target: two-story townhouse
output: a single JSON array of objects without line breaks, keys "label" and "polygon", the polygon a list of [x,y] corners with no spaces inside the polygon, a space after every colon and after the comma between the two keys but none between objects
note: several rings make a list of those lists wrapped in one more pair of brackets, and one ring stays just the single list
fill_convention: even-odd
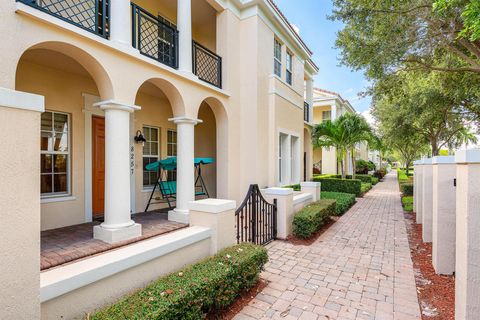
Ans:
[{"label": "two-story townhouse", "polygon": [[[6,288],[21,288],[8,299],[0,299],[0,309],[9,310],[12,319],[21,312],[23,318],[36,319],[41,308],[42,318],[72,317],[82,310],[90,310],[144,284],[145,278],[125,285],[94,268],[81,282],[61,268],[67,262],[71,271],[77,260],[147,236],[155,235],[157,229],[164,232],[189,225],[189,204],[197,194],[198,159],[210,158],[213,162],[202,166],[202,174],[208,194],[211,198],[242,200],[250,184],[277,186],[308,180],[312,175],[313,153],[310,140],[313,112],[313,76],[319,70],[311,60],[312,53],[271,0],[132,0],[5,0],[0,3],[0,126],[4,135],[0,160],[0,214],[5,228],[0,242],[2,281]],[[174,208],[168,212],[168,220],[131,215],[145,210],[157,178],[157,171],[147,169],[148,164],[169,158],[174,159],[174,168],[162,179],[174,182]],[[164,272],[202,257],[206,252],[191,244],[182,259],[170,264]],[[114,289],[107,296],[88,294],[107,277]],[[166,204],[152,205],[150,209],[166,208]],[[161,199],[162,195],[156,192],[152,199]],[[58,276],[48,273],[54,266]],[[69,241],[59,235],[70,234]]]},{"label": "two-story townhouse", "polygon": [[[341,97],[338,93],[318,88],[313,88],[313,123],[317,124],[327,120],[333,121],[344,113],[356,113],[356,111],[350,103],[349,101]],[[337,158],[337,154],[335,148],[317,148],[313,150],[313,163],[314,168],[323,174],[339,174],[341,170]],[[368,160],[368,147],[366,143],[361,143],[357,146],[355,155],[356,159]],[[348,150],[346,157],[346,170],[347,174],[352,174],[353,166],[350,153]]]}]

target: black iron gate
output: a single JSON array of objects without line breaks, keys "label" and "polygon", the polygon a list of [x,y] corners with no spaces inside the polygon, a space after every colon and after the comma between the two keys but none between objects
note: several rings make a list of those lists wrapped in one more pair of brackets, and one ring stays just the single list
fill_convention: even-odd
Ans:
[{"label": "black iron gate", "polygon": [[245,199],[235,213],[237,234],[237,243],[244,242],[250,242],[263,245],[268,243],[275,239],[277,234],[277,230],[276,226],[277,222],[277,202],[275,198],[273,204],[266,201],[263,197],[257,184],[251,184]]}]

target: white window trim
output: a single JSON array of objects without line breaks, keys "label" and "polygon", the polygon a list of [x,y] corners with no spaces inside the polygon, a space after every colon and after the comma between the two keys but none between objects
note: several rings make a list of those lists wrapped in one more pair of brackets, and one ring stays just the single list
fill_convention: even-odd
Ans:
[{"label": "white window trim", "polygon": [[[67,142],[68,152],[50,151],[41,150],[40,146],[40,154],[55,155],[68,155],[67,168],[66,174],[67,176],[67,192],[40,193],[41,203],[52,202],[57,202],[52,200],[47,202],[46,199],[54,199],[59,198],[59,202],[68,197],[72,197],[72,183],[71,178],[72,172],[71,168],[72,156],[72,141],[71,118],[71,114],[66,112],[59,111],[55,111],[51,109],[45,109],[44,113],[45,112],[53,113],[52,114],[53,117],[54,113],[67,115],[67,122],[68,130],[67,135],[68,137]],[[52,132],[54,132],[53,128],[54,124],[54,119],[52,118]],[[40,128],[40,132],[45,131]],[[52,156],[52,166],[54,160]],[[54,182],[52,179],[52,189]],[[40,171],[40,177],[42,174],[40,169]]]},{"label": "white window trim", "polygon": [[[281,78],[282,76],[282,48],[283,46],[281,42],[276,38],[274,38],[274,68],[273,73],[277,76]],[[280,46],[280,56],[281,57],[277,58],[276,53],[276,46],[277,42]],[[275,71],[275,64],[277,61],[280,67],[279,70],[280,74],[277,74]]]},{"label": "white window trim", "polygon": [[[277,185],[281,187],[281,186],[299,183],[301,179],[301,160],[301,156],[300,135],[296,132],[291,131],[286,129],[277,129],[277,136],[278,148],[276,153],[277,157]],[[284,135],[286,140],[285,139],[288,150],[280,150],[280,140],[282,135]],[[286,160],[286,166],[281,168],[279,159]],[[296,138],[296,145],[292,147],[292,138]],[[280,151],[282,151],[286,158],[280,155]],[[279,176],[283,172],[283,177]],[[292,172],[296,173],[293,177]],[[291,167],[295,165],[295,168]]]},{"label": "white window trim", "polygon": [[[293,86],[293,59],[294,57],[292,53],[287,49],[286,54],[286,77],[285,81],[288,85]],[[288,74],[290,74],[290,82],[288,82]],[[289,64],[289,56],[290,58],[290,67]]]},{"label": "white window trim", "polygon": [[[149,125],[142,125],[142,130],[145,135],[144,128],[154,129],[157,130],[157,155],[145,155],[143,152],[143,147],[142,150],[142,185],[144,190],[148,189],[152,190],[154,184],[145,185],[143,179],[143,175],[144,171],[146,171],[143,165],[143,159],[146,158],[153,158],[156,156],[157,160],[159,160],[161,156],[161,143],[160,139],[161,135],[160,133],[162,128],[158,127]],[[153,142],[149,140],[148,140],[145,142]]]}]

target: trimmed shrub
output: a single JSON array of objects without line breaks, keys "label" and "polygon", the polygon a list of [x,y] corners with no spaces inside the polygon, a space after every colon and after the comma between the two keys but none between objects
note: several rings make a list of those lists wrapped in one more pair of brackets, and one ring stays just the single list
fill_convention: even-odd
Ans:
[{"label": "trimmed shrub", "polygon": [[402,197],[402,205],[404,209],[404,211],[409,212],[413,212],[413,196],[406,196]]},{"label": "trimmed shrub", "polygon": [[[373,176],[366,174],[356,174],[354,178],[360,180],[365,183],[369,183],[373,184],[372,182]],[[351,175],[346,175],[346,179],[352,179],[353,176]],[[341,175],[337,175],[334,177],[338,178],[341,178]],[[377,180],[378,182],[378,179]]]},{"label": "trimmed shrub", "polygon": [[325,191],[336,192],[340,192],[354,194],[357,196],[361,196],[361,181],[357,179],[346,179],[328,178],[314,177],[313,181],[321,182],[321,190]]},{"label": "trimmed shrub", "polygon": [[413,192],[414,186],[412,183],[404,183],[400,185],[401,191],[404,196],[413,196]]},{"label": "trimmed shrub", "polygon": [[373,162],[360,159],[356,161],[356,173],[363,174],[367,174],[369,171],[374,170],[375,170],[375,165]]},{"label": "trimmed shrub", "polygon": [[332,199],[336,200],[336,215],[339,216],[343,214],[356,202],[356,198],[354,194],[335,192],[326,192],[322,191],[321,194],[321,199]]},{"label": "trimmed shrub", "polygon": [[315,234],[326,221],[329,216],[335,215],[336,211],[336,201],[331,199],[322,199],[305,207],[294,215],[293,222],[293,233],[296,237],[305,239],[310,237]]},{"label": "trimmed shrub", "polygon": [[361,185],[361,189],[362,195],[363,195],[370,190],[371,190],[372,186],[372,184],[370,183],[366,183],[362,182]]},{"label": "trimmed shrub", "polygon": [[301,185],[299,184],[295,184],[293,185],[289,185],[281,187],[284,188],[291,188],[295,191],[301,191]]},{"label": "trimmed shrub", "polygon": [[186,319],[203,319],[205,314],[211,311],[225,308],[231,304],[241,293],[250,288],[258,281],[260,273],[268,259],[266,248],[252,244],[244,243],[223,250],[213,257],[204,260],[161,278],[146,287],[130,295],[118,302],[93,314],[89,319],[96,320],[135,319],[163,319],[167,320]]},{"label": "trimmed shrub", "polygon": [[372,175],[371,181],[372,185],[376,185],[379,181],[380,180],[376,177],[373,177]]},{"label": "trimmed shrub", "polygon": [[376,170],[373,175],[375,177],[379,179],[379,180],[383,179],[386,174],[387,173],[385,168],[381,168],[377,170]]}]

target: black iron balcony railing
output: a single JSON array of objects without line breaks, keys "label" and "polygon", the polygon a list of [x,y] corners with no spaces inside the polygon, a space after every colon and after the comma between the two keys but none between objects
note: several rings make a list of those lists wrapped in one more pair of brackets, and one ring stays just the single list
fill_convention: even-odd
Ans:
[{"label": "black iron balcony railing", "polygon": [[217,87],[222,88],[222,58],[203,46],[193,40],[192,50],[193,48],[193,55],[192,59],[193,67],[193,73],[199,77],[200,79]]},{"label": "black iron balcony railing", "polygon": [[309,122],[310,118],[310,107],[308,103],[306,102],[304,102],[304,120],[305,122]]},{"label": "black iron balcony railing", "polygon": [[175,28],[156,17],[142,8],[131,2],[132,10],[132,45],[140,51],[144,55],[156,60],[173,68],[178,68],[178,32]]},{"label": "black iron balcony railing", "polygon": [[109,23],[110,9],[109,0],[17,0],[17,1],[35,8],[76,26],[105,38],[109,39]]}]

